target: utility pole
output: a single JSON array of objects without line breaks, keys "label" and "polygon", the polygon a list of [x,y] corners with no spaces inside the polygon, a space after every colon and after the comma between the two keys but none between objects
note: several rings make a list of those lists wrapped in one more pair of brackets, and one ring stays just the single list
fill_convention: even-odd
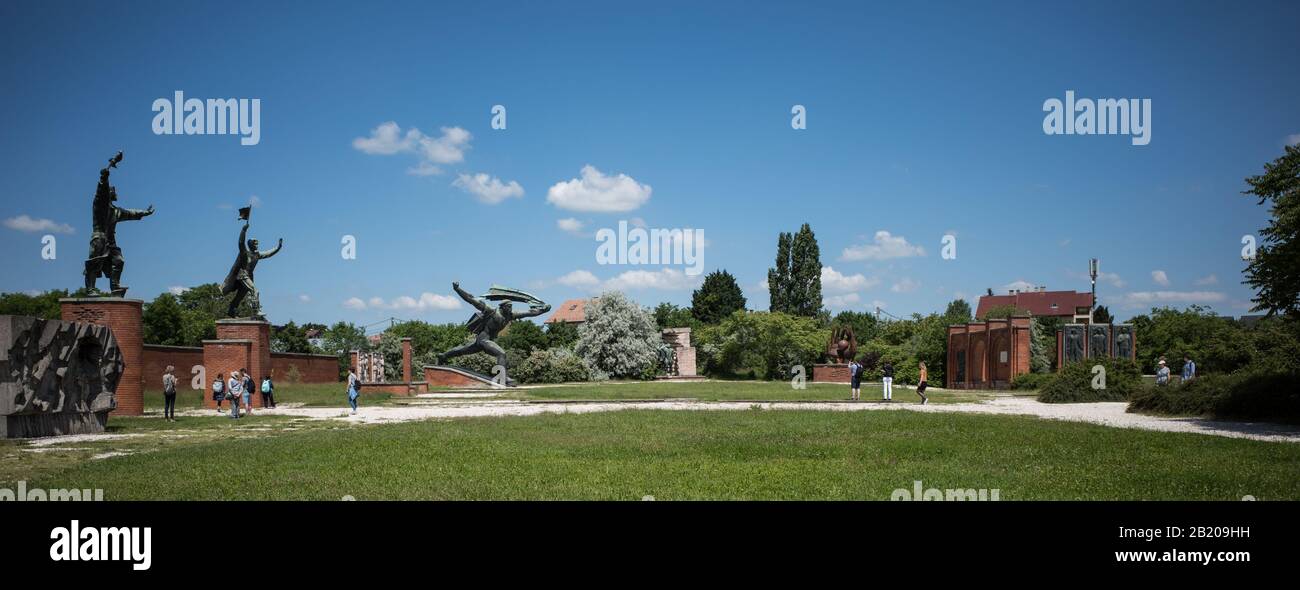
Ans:
[{"label": "utility pole", "polygon": [[1099,273],[1099,262],[1097,258],[1092,258],[1090,261],[1091,295],[1091,299],[1089,313],[1089,324],[1091,325],[1094,321],[1094,313],[1096,306],[1096,280]]}]

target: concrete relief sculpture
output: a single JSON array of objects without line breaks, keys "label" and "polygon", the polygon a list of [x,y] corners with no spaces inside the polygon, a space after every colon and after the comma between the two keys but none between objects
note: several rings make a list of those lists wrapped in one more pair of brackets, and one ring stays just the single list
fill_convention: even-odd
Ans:
[{"label": "concrete relief sculpture", "polygon": [[1133,329],[1132,325],[1116,325],[1112,327],[1112,331],[1114,346],[1114,354],[1115,358],[1130,359],[1135,359],[1135,352],[1133,340]]},{"label": "concrete relief sculpture", "polygon": [[109,412],[116,407],[115,392],[124,368],[121,351],[108,327],[86,323],[58,321],[19,316],[0,316],[0,437],[18,438],[103,432]]},{"label": "concrete relief sculpture", "polygon": [[1091,325],[1088,327],[1089,349],[1089,358],[1106,358],[1110,356],[1109,325]]},{"label": "concrete relief sculpture", "polygon": [[1085,350],[1084,341],[1085,337],[1084,330],[1086,326],[1082,324],[1067,324],[1064,329],[1064,336],[1065,362],[1076,362],[1085,359]]}]

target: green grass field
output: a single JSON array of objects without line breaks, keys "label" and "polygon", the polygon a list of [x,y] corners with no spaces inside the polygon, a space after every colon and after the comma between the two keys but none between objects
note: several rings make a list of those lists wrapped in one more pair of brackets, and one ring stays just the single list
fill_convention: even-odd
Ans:
[{"label": "green grass field", "polygon": [[[596,400],[693,399],[703,401],[846,401],[850,393],[848,384],[807,383],[805,389],[794,389],[788,382],[740,381],[669,381],[665,382],[626,382],[599,384],[581,384],[505,391],[501,397],[530,400]],[[931,388],[928,392],[931,403],[947,403],[970,402],[989,398],[994,392],[954,390],[938,390]],[[893,398],[896,403],[918,403],[920,399],[914,388],[894,385]],[[865,401],[880,401],[882,388],[879,384],[862,384],[861,399]],[[1034,392],[1014,392],[1030,395]],[[1013,392],[1001,392],[1006,396]]]},{"label": "green grass field", "polygon": [[[217,499],[336,500],[348,495],[361,499],[642,499],[849,499],[888,500],[892,491],[921,480],[925,487],[999,489],[1002,500],[1047,499],[1237,500],[1248,494],[1260,499],[1300,499],[1300,445],[1121,429],[1020,417],[894,412],[775,411],[643,411],[499,418],[480,418],[355,426],[336,421],[257,416],[237,422],[218,417],[186,417],[176,425],[152,418],[113,419],[113,433],[140,435],[125,440],[76,443],[82,450],[24,453],[15,441],[0,442],[0,481],[27,480],[29,487],[103,488],[107,499]],[[88,458],[109,448],[135,453],[98,459]]]}]

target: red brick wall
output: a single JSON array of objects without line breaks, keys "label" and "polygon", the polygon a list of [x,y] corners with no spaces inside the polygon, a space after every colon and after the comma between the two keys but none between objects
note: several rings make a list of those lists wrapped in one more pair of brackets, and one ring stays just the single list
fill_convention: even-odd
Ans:
[{"label": "red brick wall", "polygon": [[813,368],[812,382],[850,383],[851,377],[848,365],[834,364],[815,364]]},{"label": "red brick wall", "polygon": [[[223,374],[227,382],[231,372],[248,366],[251,354],[252,342],[247,340],[232,341],[228,340],[204,340],[203,355],[207,373],[204,385],[204,393],[203,397],[205,407],[216,408],[216,403],[212,398],[212,391],[211,384],[216,378],[219,373]],[[260,404],[260,396],[252,396]]]},{"label": "red brick wall", "polygon": [[339,369],[337,356],[325,355],[290,353],[271,353],[271,368],[273,378],[278,382],[289,383],[290,368],[296,366],[301,383],[330,383],[339,381]]},{"label": "red brick wall", "polygon": [[489,388],[494,387],[490,384],[486,384],[476,379],[471,378],[454,371],[438,367],[426,366],[424,370],[425,379],[430,389],[437,387],[468,387]]},{"label": "red brick wall", "polygon": [[[166,366],[171,365],[177,369],[175,373],[181,384],[180,391],[189,391],[188,381],[194,377],[191,371],[194,366],[203,364],[203,347],[181,347],[145,344],[143,352],[144,386],[146,390],[160,390],[162,386],[162,376]],[[271,353],[270,365],[273,378],[284,383],[289,383],[288,375],[291,367],[296,367],[302,383],[329,383],[338,381],[338,362],[336,356],[294,353]],[[259,381],[262,375],[254,375]]]},{"label": "red brick wall", "polygon": [[142,300],[105,297],[101,298],[69,298],[60,300],[61,316],[64,321],[84,322],[107,326],[111,329],[122,353],[125,366],[115,394],[117,406],[111,415],[143,415],[143,375]]}]

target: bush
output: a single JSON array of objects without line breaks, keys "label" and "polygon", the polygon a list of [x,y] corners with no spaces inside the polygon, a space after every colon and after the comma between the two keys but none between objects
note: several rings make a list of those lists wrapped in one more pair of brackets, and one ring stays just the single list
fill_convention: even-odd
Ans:
[{"label": "bush", "polygon": [[[1068,364],[1041,389],[1038,397],[1039,401],[1049,403],[1070,403],[1112,401],[1126,401],[1143,388],[1142,376],[1136,363],[1126,359],[1108,359],[1091,359]],[[1105,388],[1096,388],[1092,387],[1094,378],[1093,367],[1099,365],[1105,368]]]},{"label": "bush", "polygon": [[1043,388],[1055,378],[1055,374],[1049,373],[1024,373],[1013,378],[1010,385],[1012,390],[1038,390]]},{"label": "bush", "polygon": [[811,366],[825,354],[825,346],[830,337],[830,330],[820,327],[816,319],[771,312],[750,312],[741,310],[734,313],[720,325],[702,330],[698,339],[692,334],[698,350],[697,362],[702,358],[705,371],[721,377],[744,376],[760,376],[766,379],[789,379],[792,368],[801,365],[810,373]]},{"label": "bush", "polygon": [[614,291],[602,294],[598,299],[588,302],[586,309],[587,320],[580,326],[575,351],[586,363],[594,379],[613,378],[645,379],[648,374],[652,378],[658,363],[658,348],[663,341],[651,313],[630,300],[621,292]]},{"label": "bush", "polygon": [[1199,377],[1184,385],[1172,385],[1164,387],[1150,387],[1134,396],[1129,406],[1129,411],[1169,415],[1204,416],[1222,419],[1259,420],[1289,423],[1300,423],[1300,373],[1262,369],[1243,371],[1229,375],[1215,374]]},{"label": "bush", "polygon": [[557,383],[587,381],[590,377],[590,373],[585,363],[571,350],[560,348],[561,349],[535,350],[512,371],[512,377],[523,383]]}]

